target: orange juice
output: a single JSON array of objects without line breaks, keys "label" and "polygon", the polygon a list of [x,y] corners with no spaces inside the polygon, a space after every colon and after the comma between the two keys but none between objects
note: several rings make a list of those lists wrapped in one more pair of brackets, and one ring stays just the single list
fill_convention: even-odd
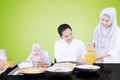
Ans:
[{"label": "orange juice", "polygon": [[8,62],[8,66],[11,67],[15,66],[14,65],[14,61],[10,60]]},{"label": "orange juice", "polygon": [[85,60],[87,60],[88,64],[91,65],[94,63],[95,63],[96,54],[94,53],[89,53],[85,55]]}]

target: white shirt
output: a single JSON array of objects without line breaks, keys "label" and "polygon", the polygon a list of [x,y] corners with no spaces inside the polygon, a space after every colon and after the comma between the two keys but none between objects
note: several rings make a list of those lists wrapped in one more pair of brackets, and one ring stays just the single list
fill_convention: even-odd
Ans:
[{"label": "white shirt", "polygon": [[84,58],[85,53],[86,55],[86,50],[84,46],[83,42],[79,41],[80,40],[73,39],[71,43],[69,44],[65,41],[62,39],[57,41],[56,40],[55,47],[55,58],[57,62],[68,61],[76,61],[76,59],[83,58]]}]

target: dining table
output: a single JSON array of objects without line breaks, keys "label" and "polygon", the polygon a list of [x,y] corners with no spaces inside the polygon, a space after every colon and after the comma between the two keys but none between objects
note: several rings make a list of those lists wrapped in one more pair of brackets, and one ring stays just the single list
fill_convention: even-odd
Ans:
[{"label": "dining table", "polygon": [[10,68],[9,68],[4,72],[1,74],[0,75],[0,80],[120,80],[120,64],[118,63],[94,63],[96,64],[92,64],[95,65],[100,66],[100,70],[95,72],[88,72],[90,71],[86,72],[74,69],[72,73],[69,75],[48,75],[44,73],[36,74],[22,74],[18,72],[18,68],[16,64],[14,67]]}]

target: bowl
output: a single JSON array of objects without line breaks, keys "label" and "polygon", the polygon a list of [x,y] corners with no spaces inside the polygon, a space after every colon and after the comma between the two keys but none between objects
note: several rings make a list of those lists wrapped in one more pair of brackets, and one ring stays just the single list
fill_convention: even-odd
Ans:
[{"label": "bowl", "polygon": [[25,62],[21,62],[18,64],[18,68],[24,68],[29,67],[33,67],[33,63],[29,61],[23,61]]}]

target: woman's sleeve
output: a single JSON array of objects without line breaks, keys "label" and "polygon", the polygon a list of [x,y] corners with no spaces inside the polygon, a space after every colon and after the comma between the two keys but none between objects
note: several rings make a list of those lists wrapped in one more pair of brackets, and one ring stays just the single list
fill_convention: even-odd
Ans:
[{"label": "woman's sleeve", "polygon": [[116,39],[114,47],[107,53],[109,54],[113,57],[118,57],[119,56],[120,58],[120,37],[117,39]]}]

